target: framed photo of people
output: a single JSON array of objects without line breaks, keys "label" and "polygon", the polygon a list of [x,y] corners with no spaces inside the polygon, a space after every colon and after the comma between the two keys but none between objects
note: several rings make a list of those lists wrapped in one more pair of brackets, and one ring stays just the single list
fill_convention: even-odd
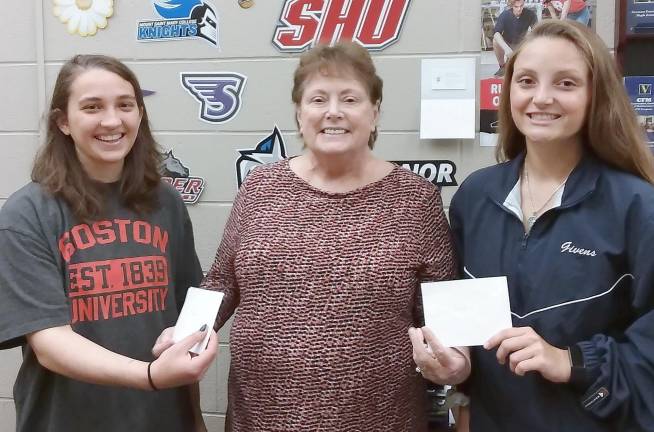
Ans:
[{"label": "framed photo of people", "polygon": [[535,25],[542,20],[553,19],[563,19],[574,20],[594,29],[593,18],[597,0],[481,0],[481,40],[480,83],[480,146],[494,146],[496,142],[498,124],[497,111],[503,80],[505,63],[513,52]]}]

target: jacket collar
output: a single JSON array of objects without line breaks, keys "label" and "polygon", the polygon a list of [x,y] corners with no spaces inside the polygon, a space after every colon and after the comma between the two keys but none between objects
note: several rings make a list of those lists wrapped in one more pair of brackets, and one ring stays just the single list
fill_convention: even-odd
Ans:
[{"label": "jacket collar", "polygon": [[[566,183],[562,199],[560,208],[566,208],[574,205],[582,201],[587,197],[595,190],[601,171],[600,167],[601,163],[593,155],[586,151],[577,165],[570,174]],[[526,153],[523,152],[515,158],[502,164],[499,181],[492,181],[487,184],[489,195],[495,202],[501,205],[514,187],[520,176],[524,162]]]}]

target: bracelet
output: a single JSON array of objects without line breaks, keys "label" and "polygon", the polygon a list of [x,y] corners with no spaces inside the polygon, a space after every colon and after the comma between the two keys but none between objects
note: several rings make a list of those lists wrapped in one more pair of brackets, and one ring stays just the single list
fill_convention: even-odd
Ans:
[{"label": "bracelet", "polygon": [[154,361],[152,361],[148,363],[147,370],[147,375],[150,386],[153,391],[157,391],[159,390],[155,385],[152,379],[151,372],[151,366],[153,362]]}]

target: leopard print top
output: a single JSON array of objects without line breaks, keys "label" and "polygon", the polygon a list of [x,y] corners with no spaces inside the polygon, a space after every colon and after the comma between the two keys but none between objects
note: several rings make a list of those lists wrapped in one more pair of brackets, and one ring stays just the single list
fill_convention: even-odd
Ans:
[{"label": "leopard print top", "polygon": [[229,377],[227,430],[242,432],[273,431],[297,432],[302,431],[426,431],[424,383],[415,370],[407,328],[418,323],[419,281],[450,279],[456,273],[450,235],[438,190],[424,179],[398,166],[382,179],[348,193],[329,193],[316,189],[294,174],[286,160],[255,169],[238,193],[213,265],[202,286],[226,292],[216,326],[221,327],[238,306],[230,333],[231,365]]}]

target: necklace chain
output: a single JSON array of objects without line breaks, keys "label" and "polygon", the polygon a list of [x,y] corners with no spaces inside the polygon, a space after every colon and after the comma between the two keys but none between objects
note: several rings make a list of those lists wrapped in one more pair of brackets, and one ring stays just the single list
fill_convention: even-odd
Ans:
[{"label": "necklace chain", "polygon": [[532,228],[538,216],[557,193],[566,183],[570,173],[565,177],[562,183],[557,186],[547,199],[540,207],[536,208],[533,197],[529,178],[528,171],[525,164],[523,168],[523,172],[526,183],[528,195],[530,203],[531,209],[533,210],[527,220],[528,232]]}]

